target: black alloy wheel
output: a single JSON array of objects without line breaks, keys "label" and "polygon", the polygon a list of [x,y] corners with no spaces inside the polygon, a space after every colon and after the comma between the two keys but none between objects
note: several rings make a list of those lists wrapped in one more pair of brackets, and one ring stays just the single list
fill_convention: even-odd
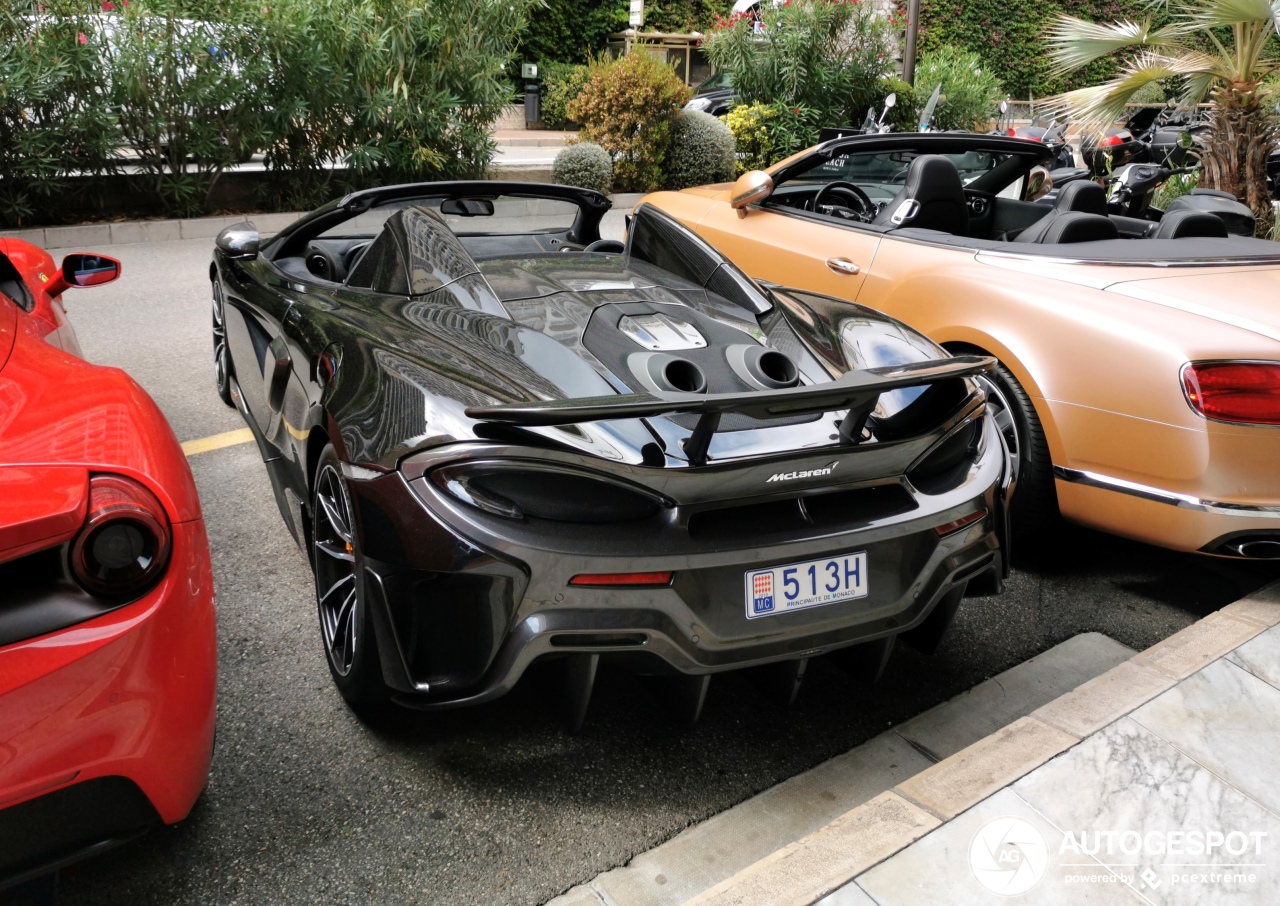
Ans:
[{"label": "black alloy wheel", "polygon": [[233,406],[231,391],[231,367],[226,335],[224,298],[220,282],[215,279],[212,283],[212,319],[215,377],[218,394],[225,404]]},{"label": "black alloy wheel", "polygon": [[388,691],[382,679],[376,644],[365,607],[358,539],[352,516],[353,509],[333,446],[327,446],[318,463],[313,497],[312,559],[322,640],[333,681],[348,704],[355,708],[380,704],[388,698]]},{"label": "black alloy wheel", "polygon": [[1029,396],[1011,372],[1002,364],[998,364],[989,377],[998,394],[989,398],[988,405],[994,410],[993,417],[1016,461],[1015,474],[1016,487],[1010,501],[1009,512],[1015,550],[1019,540],[1031,542],[1044,538],[1058,522],[1058,507],[1051,460],[1043,429]]}]

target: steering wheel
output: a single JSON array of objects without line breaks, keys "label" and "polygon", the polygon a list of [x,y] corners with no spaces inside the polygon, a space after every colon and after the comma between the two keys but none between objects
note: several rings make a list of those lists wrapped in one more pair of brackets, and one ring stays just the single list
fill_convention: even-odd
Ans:
[{"label": "steering wheel", "polygon": [[[842,204],[838,206],[853,212],[855,219],[868,224],[876,217],[877,206],[863,189],[851,182],[837,180],[826,184],[813,196],[811,209],[816,213],[821,213],[820,206],[827,195],[841,195],[853,201],[852,205]],[[828,213],[836,214],[837,212],[833,210]]]}]

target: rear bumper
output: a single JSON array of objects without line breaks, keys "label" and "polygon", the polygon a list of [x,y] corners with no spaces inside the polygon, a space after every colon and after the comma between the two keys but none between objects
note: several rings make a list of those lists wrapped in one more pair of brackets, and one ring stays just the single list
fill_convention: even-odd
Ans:
[{"label": "rear bumper", "polygon": [[[363,519],[365,589],[387,683],[421,707],[446,707],[485,702],[508,692],[531,663],[541,657],[578,653],[624,656],[648,672],[706,674],[808,656],[912,629],[924,621],[940,599],[975,576],[1002,567],[997,521],[1002,511],[1003,447],[990,424],[987,450],[958,484],[934,496],[913,491],[910,509],[861,518],[855,513],[841,523],[792,535],[765,530],[731,542],[732,527],[718,526],[723,535],[699,537],[674,524],[618,546],[601,526],[577,536],[569,528],[538,538],[516,524],[502,525],[445,496],[426,479],[404,480],[400,475],[350,483]],[[743,579],[746,571],[861,551],[867,555],[868,595],[863,598],[748,620]],[[580,573],[673,572],[671,585],[659,588],[595,588],[570,586],[569,580]],[[988,515],[958,532],[940,537],[934,528],[985,508]]]},{"label": "rear bumper", "polygon": [[[212,578],[204,523],[198,520],[174,525],[172,563],[161,584],[139,601],[77,625],[0,649],[0,838],[8,841],[17,821],[26,836],[23,847],[0,846],[0,880],[53,866],[145,827],[148,807],[157,820],[173,824],[186,816],[205,785],[212,755],[216,685],[216,644]],[[78,803],[74,827],[46,820],[47,839],[39,839],[27,816],[64,814],[68,802]],[[124,789],[137,789],[145,809]]]}]

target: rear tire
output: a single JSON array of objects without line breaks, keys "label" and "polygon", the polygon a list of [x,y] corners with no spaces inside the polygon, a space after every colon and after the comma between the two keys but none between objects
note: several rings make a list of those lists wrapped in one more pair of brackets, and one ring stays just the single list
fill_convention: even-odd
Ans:
[{"label": "rear tire", "polygon": [[213,308],[212,319],[215,379],[218,395],[227,406],[234,406],[231,390],[232,367],[227,342],[225,322],[225,307],[223,293],[220,282],[215,278],[212,283]]},{"label": "rear tire", "polygon": [[1011,431],[1016,438],[1017,482],[1010,504],[1010,519],[1015,549],[1018,541],[1034,541],[1044,537],[1058,522],[1058,506],[1051,460],[1043,429],[1029,396],[1011,372],[1002,364],[998,364],[990,376],[1008,406],[1005,414],[997,413],[997,424],[1008,439]]},{"label": "rear tire", "polygon": [[377,709],[389,701],[390,692],[383,680],[376,640],[368,613],[359,538],[353,519],[354,510],[334,448],[328,444],[319,457],[312,496],[312,559],[322,643],[333,681],[348,705],[358,712]]}]

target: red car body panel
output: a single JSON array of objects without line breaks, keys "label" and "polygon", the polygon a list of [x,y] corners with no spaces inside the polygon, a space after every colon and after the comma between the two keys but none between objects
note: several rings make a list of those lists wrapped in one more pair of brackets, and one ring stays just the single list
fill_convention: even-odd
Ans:
[{"label": "red car body panel", "polygon": [[[28,312],[0,293],[0,563],[60,544],[77,534],[85,519],[91,473],[107,472],[129,477],[151,490],[166,511],[172,532],[170,561],[159,583],[135,601],[73,625],[0,647],[0,823],[6,810],[97,778],[124,777],[140,789],[163,822],[172,823],[185,818],[205,785],[212,755],[216,688],[216,645],[212,577],[206,532],[191,471],[170,426],[150,397],[122,371],[85,362],[59,299],[42,288],[58,284],[59,271],[49,254],[12,238],[0,241],[0,251],[16,266],[35,302]],[[54,854],[57,865],[67,854]]]}]

